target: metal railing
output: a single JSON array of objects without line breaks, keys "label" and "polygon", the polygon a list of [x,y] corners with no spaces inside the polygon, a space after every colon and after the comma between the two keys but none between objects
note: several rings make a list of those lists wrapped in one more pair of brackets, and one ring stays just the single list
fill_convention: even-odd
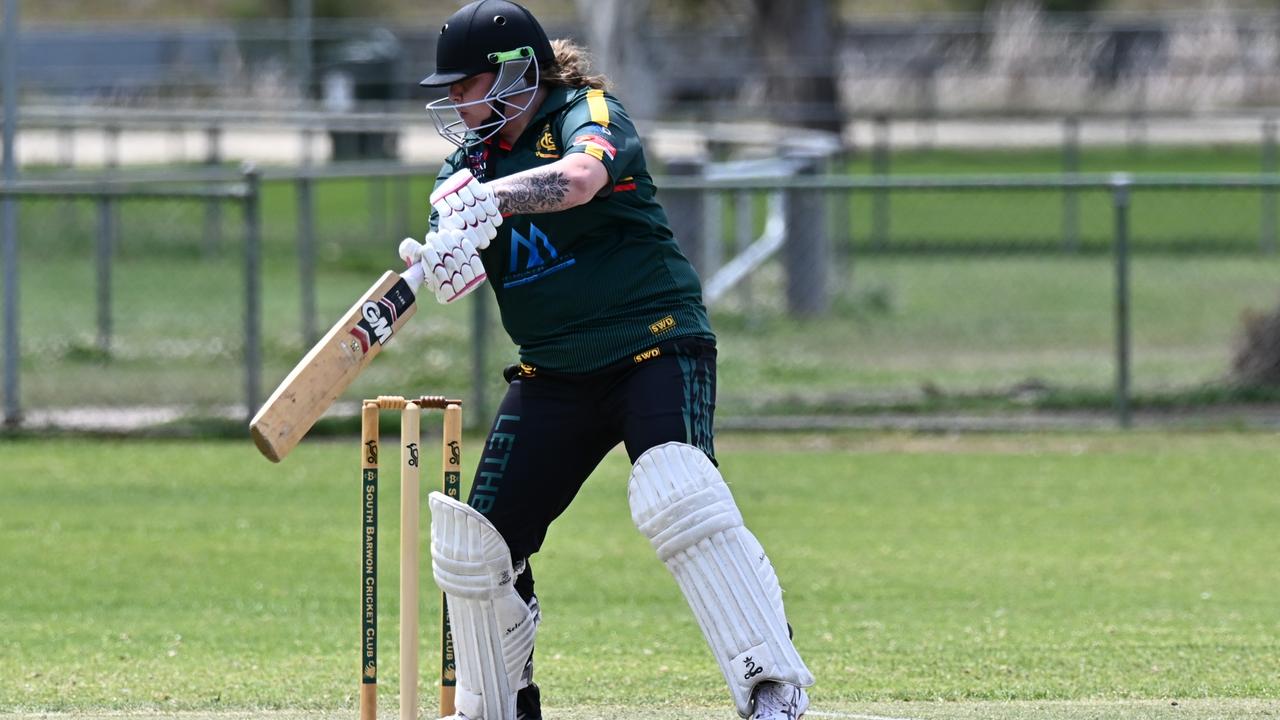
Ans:
[{"label": "metal railing", "polygon": [[[831,292],[827,276],[834,264],[826,203],[812,200],[850,194],[938,192],[968,193],[997,191],[1015,193],[1089,191],[1107,193],[1111,215],[1111,255],[1114,268],[1113,310],[1115,375],[1113,397],[1115,420],[1123,428],[1132,424],[1130,272],[1132,195],[1149,191],[1258,191],[1270,194],[1280,192],[1280,175],[1132,175],[1122,174],[1055,176],[858,177],[823,175],[764,175],[756,177],[660,177],[654,180],[666,198],[683,194],[719,196],[736,203],[755,193],[769,196],[765,235],[754,244],[742,242],[736,248],[747,260],[726,257],[719,266],[705,268],[710,303],[724,296],[738,283],[748,282],[753,271],[775,253],[790,257],[782,266],[803,299],[800,312],[825,313],[831,300],[813,295]],[[305,200],[315,181],[339,178],[402,178],[433,172],[434,168],[368,164],[361,166],[274,168],[237,177],[213,171],[133,178],[118,177],[76,181],[25,182],[0,191],[0,199],[64,197],[90,198],[98,203],[97,274],[99,343],[111,347],[111,255],[113,206],[131,198],[176,198],[199,201],[239,201],[244,207],[244,414],[251,417],[261,399],[260,299],[261,183],[295,183],[298,195],[297,251],[303,334],[308,345],[317,337],[315,319],[314,204]],[[487,411],[484,395],[489,317],[486,302],[474,303],[471,357],[471,393],[476,405]],[[5,353],[5,421],[12,425],[22,419],[18,380],[19,357]],[[744,224],[724,230],[744,239],[748,216],[739,204],[723,217],[737,218]],[[5,264],[5,286],[15,290],[19,282],[16,263]],[[5,346],[16,348],[17,326],[7,324]],[[1271,240],[1259,249],[1275,254],[1274,221]],[[9,309],[16,318],[16,294]]]},{"label": "metal railing", "polygon": [[[143,180],[134,178],[107,178],[92,180],[21,181],[0,187],[0,200],[7,204],[23,199],[46,198],[87,199],[97,202],[97,228],[95,251],[96,341],[100,352],[110,352],[112,332],[112,256],[116,238],[116,213],[119,203],[128,200],[203,200],[216,203],[235,201],[242,204],[245,247],[243,261],[244,296],[243,321],[244,347],[244,394],[247,419],[261,400],[261,314],[260,260],[261,243],[260,173],[250,166],[245,168],[240,178],[213,183],[184,177],[176,183],[187,187],[175,187],[174,179]],[[18,238],[15,227],[5,227],[2,240],[5,260],[3,270],[5,310],[3,376],[5,426],[17,426],[23,415],[19,377],[20,355]]]},{"label": "metal railing", "polygon": [[[1257,172],[1264,174],[1280,172],[1280,144],[1276,112],[1258,109],[1250,114],[1211,113],[1076,113],[1065,115],[1029,114],[997,117],[981,113],[958,113],[939,118],[884,114],[852,114],[849,119],[854,145],[841,150],[835,137],[808,131],[779,132],[766,126],[752,128],[731,124],[659,124],[651,134],[693,138],[692,146],[704,148],[712,158],[735,157],[765,147],[787,153],[817,145],[832,159],[827,171],[835,172],[838,165],[856,163],[876,181],[869,186],[850,190],[866,197],[868,224],[863,240],[870,251],[893,251],[901,245],[895,237],[892,197],[900,189],[890,181],[899,170],[897,156],[904,148],[965,147],[955,139],[921,140],[934,129],[975,122],[987,129],[969,130],[987,138],[990,146],[1000,146],[1000,127],[1025,121],[1037,124],[1039,135],[1032,145],[1058,148],[1057,177],[1079,175],[1086,162],[1086,150],[1117,141],[1142,146],[1147,142],[1147,128],[1153,123],[1206,123],[1205,128],[1230,125],[1230,136],[1211,131],[1205,139],[1234,142],[1257,148]],[[174,107],[138,109],[33,107],[25,109],[19,123],[24,130],[51,129],[62,136],[55,164],[69,168],[77,164],[75,133],[102,133],[103,166],[113,169],[121,164],[121,135],[125,132],[203,132],[205,139],[200,160],[210,167],[208,177],[220,177],[229,158],[225,142],[229,132],[281,129],[298,134],[299,157],[290,160],[308,168],[319,161],[315,139],[321,133],[379,133],[402,138],[425,125],[422,113],[399,111],[399,105],[380,105],[355,113],[329,113],[312,106],[274,110],[251,108],[211,110]],[[1062,186],[1061,223],[1056,241],[1061,249],[1071,252],[1082,250],[1082,211],[1079,185]],[[328,165],[323,177],[405,177],[433,174],[435,167],[370,161],[352,163],[345,169]],[[1264,191],[1258,229],[1258,245],[1264,249],[1275,248],[1277,230],[1276,193]],[[206,219],[211,240],[217,235],[217,203],[212,203]],[[1102,138],[1085,130],[1103,124],[1114,137]],[[269,171],[269,176],[295,181],[297,173]],[[175,162],[189,161],[185,140]],[[300,201],[306,188],[299,182]]]},{"label": "metal railing", "polygon": [[[816,193],[830,196],[851,193],[872,193],[937,191],[960,192],[1001,191],[1009,192],[1100,191],[1108,193],[1113,217],[1111,249],[1115,276],[1113,302],[1115,380],[1112,400],[1117,424],[1122,427],[1132,426],[1132,323],[1130,306],[1131,202],[1134,192],[1161,190],[1202,191],[1206,190],[1263,191],[1272,200],[1265,204],[1264,231],[1259,250],[1273,256],[1277,250],[1274,194],[1280,190],[1280,175],[1138,175],[1117,173],[1101,175],[1037,176],[898,177],[894,178],[768,174],[752,178],[730,178],[673,176],[656,180],[665,191],[703,194],[761,192],[775,198],[766,228],[785,218],[784,242],[774,242],[769,231],[744,251],[760,255],[748,260],[749,266],[728,265],[707,270],[714,273],[705,285],[715,292],[707,299],[713,303],[775,251],[804,256],[806,263],[786,262],[789,300],[794,292],[806,300],[791,303],[792,310],[822,310],[830,306],[829,298],[813,298],[814,293],[825,293],[833,260],[826,216],[809,200]],[[790,213],[786,208],[803,204],[810,212]]]}]

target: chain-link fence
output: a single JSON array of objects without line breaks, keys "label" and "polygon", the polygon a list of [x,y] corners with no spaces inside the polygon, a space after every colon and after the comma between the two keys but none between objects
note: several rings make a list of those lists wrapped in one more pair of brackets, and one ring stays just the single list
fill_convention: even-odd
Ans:
[{"label": "chain-link fence", "polygon": [[[9,267],[15,289],[16,327],[4,329],[18,351],[6,367],[6,421],[36,426],[123,428],[205,418],[245,418],[316,340],[389,267],[397,266],[396,238],[416,234],[413,226],[425,226],[428,207],[423,200],[434,181],[434,170],[396,165],[274,169],[262,180],[225,185],[226,171],[109,174],[97,180],[28,181],[5,193],[18,206],[17,261]],[[463,395],[474,405],[486,406],[484,378],[499,378],[504,355],[488,349],[497,339],[490,299],[479,293],[476,301],[448,307],[424,306],[380,361],[361,374],[349,396],[420,392]]]},{"label": "chain-link fence", "polygon": [[[713,180],[667,179],[665,188],[703,197],[711,236],[686,247],[700,259],[721,346],[721,417],[747,420],[760,415],[857,415],[932,412],[983,414],[1041,410],[1131,421],[1135,408],[1160,413],[1177,410],[1193,421],[1249,401],[1280,398],[1275,388],[1259,387],[1231,369],[1247,352],[1243,318],[1280,305],[1280,259],[1276,254],[1274,196],[1279,186],[1276,176],[1116,176],[763,177]],[[1077,243],[1062,243],[1063,207],[1076,202],[1081,221]],[[876,199],[884,200],[892,241],[874,242]]]},{"label": "chain-link fence", "polygon": [[[1264,231],[1280,181],[1275,176],[877,177],[820,174],[812,161],[790,160],[790,166],[659,178],[660,196],[687,252],[700,269],[720,348],[719,416],[728,424],[810,422],[829,416],[868,420],[903,413],[1084,412],[1104,420],[1140,410],[1184,407],[1192,420],[1226,404],[1277,398],[1232,376],[1247,313],[1273,310],[1280,300],[1280,262]],[[244,417],[395,258],[396,239],[424,226],[432,171],[395,165],[269,170],[260,193],[261,252],[250,253],[244,182],[219,190],[145,187],[15,193],[20,212],[20,395],[5,398],[7,408],[19,402],[31,424],[110,426],[114,418]],[[504,388],[499,371],[517,356],[503,333],[489,292],[451,307],[427,303],[344,396],[427,393],[461,394],[474,409],[468,419],[480,424]],[[887,193],[892,239],[878,248],[868,234],[873,198]],[[1080,247],[1061,244],[1062,209],[1067,197],[1080,203]],[[903,241],[911,227],[930,242]]]},{"label": "chain-link fence", "polygon": [[[83,421],[101,407],[151,408],[176,405],[243,404],[261,393],[259,377],[251,370],[260,363],[259,200],[256,175],[249,173],[242,182],[158,184],[109,177],[97,182],[24,182],[0,192],[17,214],[16,236],[6,237],[4,278],[6,314],[4,384],[5,420],[13,425],[28,408],[36,415],[55,407],[67,410],[68,425]],[[238,212],[236,231],[228,233],[228,247],[209,247],[202,232],[204,213],[229,205]]]}]

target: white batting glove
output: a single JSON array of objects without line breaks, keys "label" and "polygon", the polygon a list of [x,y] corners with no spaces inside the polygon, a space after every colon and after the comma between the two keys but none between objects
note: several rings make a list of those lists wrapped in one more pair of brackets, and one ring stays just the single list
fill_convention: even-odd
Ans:
[{"label": "white batting glove", "polygon": [[425,276],[425,284],[442,304],[451,303],[469,293],[486,280],[487,275],[478,253],[470,239],[462,232],[455,229],[445,229],[427,234],[425,244],[406,238],[400,245],[399,253],[408,265],[420,265]]},{"label": "white batting glove", "polygon": [[485,184],[475,179],[469,170],[461,170],[451,176],[430,195],[430,203],[439,216],[439,230],[455,229],[465,234],[477,250],[484,250],[496,235],[498,226],[503,222],[493,193]]}]

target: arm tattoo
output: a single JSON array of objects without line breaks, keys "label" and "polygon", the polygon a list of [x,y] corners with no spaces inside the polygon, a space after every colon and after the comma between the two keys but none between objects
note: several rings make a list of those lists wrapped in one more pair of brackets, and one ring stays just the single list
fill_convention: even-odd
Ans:
[{"label": "arm tattoo", "polygon": [[499,205],[500,211],[504,214],[527,214],[552,212],[563,209],[570,186],[570,181],[560,170],[527,173],[520,177],[514,177],[497,185],[494,189]]}]

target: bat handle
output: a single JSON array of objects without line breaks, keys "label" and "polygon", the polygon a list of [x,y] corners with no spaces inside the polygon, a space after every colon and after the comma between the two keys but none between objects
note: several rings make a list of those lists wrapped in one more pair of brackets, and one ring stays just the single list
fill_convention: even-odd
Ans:
[{"label": "bat handle", "polygon": [[415,263],[401,274],[402,279],[407,283],[416,296],[419,290],[425,281],[425,272],[421,263]]}]

